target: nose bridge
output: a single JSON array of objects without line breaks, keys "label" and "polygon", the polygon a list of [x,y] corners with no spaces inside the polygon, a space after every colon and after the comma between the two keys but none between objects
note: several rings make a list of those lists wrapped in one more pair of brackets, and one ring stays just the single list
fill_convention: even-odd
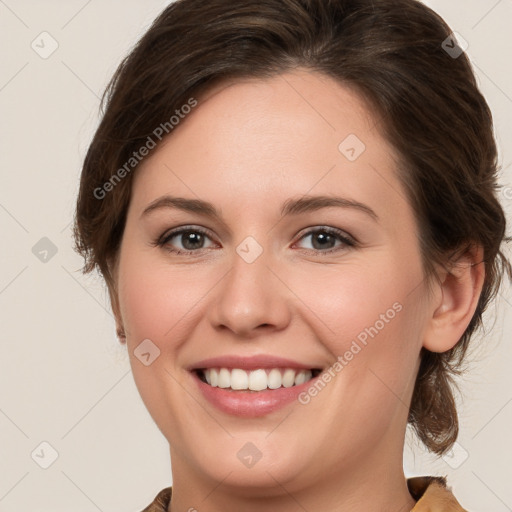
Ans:
[{"label": "nose bridge", "polygon": [[218,326],[223,325],[238,334],[246,335],[256,328],[261,327],[282,329],[289,320],[288,302],[283,285],[276,278],[271,270],[274,265],[274,258],[270,249],[265,249],[253,236],[248,236],[237,245],[233,254],[231,268],[222,281],[211,316],[211,321]]}]

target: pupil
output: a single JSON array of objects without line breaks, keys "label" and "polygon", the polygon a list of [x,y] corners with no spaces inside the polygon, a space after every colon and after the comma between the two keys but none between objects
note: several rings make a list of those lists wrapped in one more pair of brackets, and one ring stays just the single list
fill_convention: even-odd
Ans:
[{"label": "pupil", "polygon": [[[327,243],[332,242],[332,237],[329,233],[323,232],[318,232],[316,236],[314,237],[313,238],[313,245],[316,249],[320,248],[325,248]],[[315,243],[316,241],[320,241],[320,243],[319,247],[315,247]]]},{"label": "pupil", "polygon": [[200,247],[203,237],[203,235],[199,233],[193,232],[187,232],[189,233],[184,233],[182,236],[182,242],[184,247],[188,250],[192,250],[198,248],[195,244],[198,244]]}]

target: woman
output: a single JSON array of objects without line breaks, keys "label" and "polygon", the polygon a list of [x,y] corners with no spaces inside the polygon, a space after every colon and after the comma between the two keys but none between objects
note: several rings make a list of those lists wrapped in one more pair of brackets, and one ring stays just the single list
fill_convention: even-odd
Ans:
[{"label": "woman", "polygon": [[391,511],[464,511],[441,477],[404,478],[402,459],[405,430],[409,423],[429,450],[440,455],[452,448],[459,431],[450,383],[488,304],[494,299],[503,275],[512,271],[499,246],[505,238],[505,217],[496,196],[497,165],[490,110],[478,89],[462,47],[439,16],[416,0],[180,0],[166,8],[119,67],[107,90],[105,114],[89,148],[83,167],[75,223],[76,248],[85,258],[84,272],[99,268],[107,283],[120,341],[127,344],[135,381],[144,403],[170,445],[173,485],[161,491],[146,511]]}]

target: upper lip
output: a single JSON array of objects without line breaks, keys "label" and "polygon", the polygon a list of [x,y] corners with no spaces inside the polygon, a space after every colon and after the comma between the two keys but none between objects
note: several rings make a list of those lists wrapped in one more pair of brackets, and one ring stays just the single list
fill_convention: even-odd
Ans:
[{"label": "upper lip", "polygon": [[187,368],[191,371],[210,368],[236,368],[249,370],[273,368],[286,368],[310,370],[311,369],[321,369],[321,366],[301,363],[293,360],[274,355],[269,355],[261,354],[250,356],[226,355],[202,360],[192,365]]}]

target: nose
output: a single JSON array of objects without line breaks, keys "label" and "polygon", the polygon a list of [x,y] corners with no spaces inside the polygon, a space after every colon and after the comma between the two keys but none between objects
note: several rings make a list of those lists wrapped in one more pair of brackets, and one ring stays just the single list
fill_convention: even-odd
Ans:
[{"label": "nose", "polygon": [[293,295],[279,276],[279,271],[271,256],[265,251],[254,261],[249,263],[235,252],[231,269],[227,272],[216,287],[217,291],[213,298],[208,314],[212,326],[217,330],[228,329],[238,336],[246,338],[253,338],[264,333],[282,330],[289,324],[291,316],[291,300]]}]

